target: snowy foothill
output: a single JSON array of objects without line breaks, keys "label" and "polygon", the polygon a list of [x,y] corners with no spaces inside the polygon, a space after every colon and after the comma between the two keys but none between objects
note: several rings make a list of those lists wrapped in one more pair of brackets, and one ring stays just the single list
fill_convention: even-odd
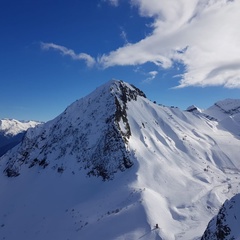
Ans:
[{"label": "snowy foothill", "polygon": [[[167,240],[181,239],[185,240],[200,239],[210,221],[218,212],[223,203],[239,192],[240,185],[239,138],[238,112],[224,113],[225,117],[218,120],[221,109],[215,107],[207,111],[199,110],[195,106],[183,111],[176,107],[168,107],[151,102],[140,90],[125,82],[113,80],[100,87],[87,96],[73,103],[61,114],[51,121],[29,130],[20,144],[0,158],[0,199],[0,239],[13,240],[17,239],[53,240],[51,239],[68,240],[82,239],[91,240],[103,239],[108,240],[116,239]],[[227,119],[235,119],[236,123],[233,127]],[[233,110],[228,100],[226,101],[228,111]],[[234,103],[234,110],[239,105]]]}]

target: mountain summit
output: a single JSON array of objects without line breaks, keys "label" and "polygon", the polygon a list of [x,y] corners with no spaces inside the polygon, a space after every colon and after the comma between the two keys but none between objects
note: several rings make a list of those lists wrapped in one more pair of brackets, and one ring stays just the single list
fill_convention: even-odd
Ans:
[{"label": "mountain summit", "polygon": [[205,109],[205,113],[207,113],[211,115],[220,121],[226,118],[226,117],[233,116],[240,114],[240,99],[226,99],[224,100],[216,102],[213,106],[212,106],[206,110]]},{"label": "mountain summit", "polygon": [[26,167],[30,168],[37,165],[44,168],[48,167],[60,171],[69,168],[74,172],[78,168],[83,168],[88,170],[87,175],[101,176],[104,180],[112,178],[113,174],[119,170],[123,171],[133,165],[130,159],[130,154],[126,147],[128,140],[131,135],[131,132],[127,117],[127,103],[131,101],[137,101],[137,97],[145,97],[144,93],[135,87],[120,81],[111,81],[102,86],[88,96],[75,102],[71,105],[59,116],[46,124],[31,130],[27,133],[22,142],[18,147],[10,161],[7,162],[7,166],[4,171],[8,177],[20,175],[20,168]]},{"label": "mountain summit", "polygon": [[236,135],[240,136],[240,99],[224,99],[226,100],[219,101],[209,108],[204,111],[205,114],[218,121],[222,127]]},{"label": "mountain summit", "polygon": [[238,134],[235,134],[214,117],[209,117],[200,111],[183,111],[177,108],[159,105],[148,100],[142,91],[127,83],[113,80],[103,85],[87,96],[73,103],[61,114],[53,120],[29,130],[20,144],[5,154],[0,160],[0,168],[3,173],[0,177],[1,214],[0,219],[1,228],[0,237],[7,239],[56,239],[63,240],[88,239],[92,240],[99,239],[163,239],[167,240],[180,239],[195,239],[202,236],[208,222],[217,212],[226,199],[231,197],[238,192],[240,175],[239,151],[240,141]]}]

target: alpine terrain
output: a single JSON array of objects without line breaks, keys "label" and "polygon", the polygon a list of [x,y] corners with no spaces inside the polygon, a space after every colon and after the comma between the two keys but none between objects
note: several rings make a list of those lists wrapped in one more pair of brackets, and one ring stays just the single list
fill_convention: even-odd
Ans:
[{"label": "alpine terrain", "polygon": [[19,239],[50,240],[87,240],[138,239],[145,240],[201,239],[209,222],[218,212],[223,203],[239,192],[240,184],[240,161],[239,157],[240,137],[240,101],[228,99],[217,103],[204,112],[193,106],[184,112],[176,107],[168,107],[151,102],[142,91],[131,85],[122,81],[112,80],[98,88],[94,92],[70,105],[64,112],[51,121],[29,129],[20,143],[0,158],[0,239],[11,240]]},{"label": "alpine terrain", "polygon": [[34,127],[39,124],[40,124],[40,122],[32,121],[20,121],[13,119],[4,119],[0,120],[0,157],[10,149],[19,143],[22,139],[28,128],[30,128]]},{"label": "alpine terrain", "polygon": [[206,230],[203,235],[202,240],[221,240],[240,239],[240,230],[239,226],[240,212],[240,194],[237,194],[229,200],[226,200],[216,216],[210,221]]}]

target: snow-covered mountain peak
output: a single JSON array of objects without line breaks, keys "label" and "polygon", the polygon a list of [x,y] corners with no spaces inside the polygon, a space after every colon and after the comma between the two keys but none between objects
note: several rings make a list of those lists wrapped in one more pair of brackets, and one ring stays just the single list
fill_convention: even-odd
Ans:
[{"label": "snow-covered mountain peak", "polygon": [[17,145],[21,140],[27,130],[27,129],[32,128],[42,123],[34,121],[20,121],[13,119],[4,119],[0,120],[0,157],[10,149]]},{"label": "snow-covered mountain peak", "polygon": [[234,116],[240,113],[240,99],[226,99],[224,100],[216,102],[213,106],[212,106],[205,110],[204,109],[204,113],[208,115],[213,117],[219,121],[221,121],[226,118]]},{"label": "snow-covered mountain peak", "polygon": [[20,121],[13,119],[4,119],[0,120],[0,132],[4,132],[4,135],[11,135],[13,136],[25,131],[30,128],[34,127],[39,124],[40,124],[40,122],[32,121]]},{"label": "snow-covered mountain peak", "polygon": [[240,136],[240,99],[224,99],[226,100],[219,101],[214,104],[214,105],[203,111],[203,112],[209,119],[213,119],[221,123],[221,127],[223,127],[234,134]]},{"label": "snow-covered mountain peak", "polygon": [[63,168],[73,171],[83,168],[87,170],[87,175],[101,176],[104,179],[110,179],[118,171],[123,171],[133,165],[130,154],[126,149],[126,145],[131,135],[131,132],[127,116],[127,102],[132,101],[136,101],[138,96],[145,97],[145,95],[138,89],[124,82],[114,80],[107,83],[98,88],[90,94],[83,98],[74,102],[64,112],[54,119],[34,129],[30,129],[25,136],[21,145],[18,149],[16,155],[8,163],[5,172],[8,176],[18,176],[23,165],[31,167],[40,166],[51,168],[61,172]]},{"label": "snow-covered mountain peak", "polygon": [[139,89],[134,86],[122,81],[118,80],[112,80],[108,83],[110,84],[110,89],[112,94],[114,94],[119,97],[122,101],[126,103],[127,101],[136,100],[137,100],[137,96],[140,96],[146,98],[146,95]]},{"label": "snow-covered mountain peak", "polygon": [[201,114],[202,112],[202,110],[196,106],[194,105],[189,106],[186,110],[186,111],[195,113],[196,114]]},{"label": "snow-covered mountain peak", "polygon": [[227,113],[231,115],[237,113],[239,113],[240,111],[240,99],[224,99],[226,100],[219,101],[215,103],[215,106],[219,107],[221,109]]},{"label": "snow-covered mountain peak", "polygon": [[120,80],[111,80],[97,88],[91,93],[85,97],[78,100],[73,103],[68,107],[66,109],[59,117],[63,117],[66,113],[74,118],[81,113],[78,111],[85,107],[91,107],[90,111],[94,108],[98,109],[100,107],[102,112],[102,108],[107,109],[105,108],[109,106],[110,102],[112,103],[116,103],[116,100],[123,108],[125,104],[126,106],[127,101],[136,100],[137,100],[137,96],[140,96],[146,98],[145,94],[140,90],[134,86]]}]

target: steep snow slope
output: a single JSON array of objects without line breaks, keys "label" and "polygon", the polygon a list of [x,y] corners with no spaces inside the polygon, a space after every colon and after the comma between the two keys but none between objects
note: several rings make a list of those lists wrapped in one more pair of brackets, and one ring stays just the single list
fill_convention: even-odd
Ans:
[{"label": "steep snow slope", "polygon": [[[209,220],[217,213],[219,208],[226,199],[239,192],[239,176],[240,163],[238,159],[239,138],[222,127],[220,122],[208,120],[204,115],[184,112],[179,109],[160,106],[149,101],[141,91],[126,83],[119,81],[110,81],[86,97],[77,101],[71,105],[59,116],[50,122],[28,131],[22,143],[3,156],[0,161],[0,169],[5,172],[0,177],[0,187],[1,207],[0,216],[0,239],[78,239],[165,239],[198,239],[203,233]],[[160,228],[154,228],[157,223]],[[9,178],[5,176],[18,176]]]},{"label": "steep snow slope", "polygon": [[20,142],[27,129],[34,127],[41,123],[34,121],[25,121],[27,122],[20,121],[13,119],[3,119],[1,120],[0,121],[0,156],[1,156],[10,149],[16,145]]},{"label": "steep snow slope", "polygon": [[209,121],[204,117],[194,115],[188,112],[183,112],[177,108],[160,107],[156,107],[150,102],[140,99],[138,103],[132,102],[128,104],[130,115],[128,115],[133,137],[131,138],[130,143],[131,148],[135,150],[135,154],[139,164],[138,175],[139,177],[138,182],[140,186],[145,188],[144,194],[144,203],[150,222],[158,222],[160,226],[163,239],[192,239],[196,236],[201,235],[205,222],[216,210],[226,197],[234,192],[238,191],[239,181],[239,170],[240,164],[238,156],[239,139],[226,131],[215,121]]},{"label": "steep snow slope", "polygon": [[209,223],[207,228],[204,233],[203,237],[200,239],[205,240],[225,240],[236,239],[240,239],[240,230],[239,226],[240,212],[240,194],[237,194],[229,200],[226,200],[222,207],[220,209],[218,213]]}]

